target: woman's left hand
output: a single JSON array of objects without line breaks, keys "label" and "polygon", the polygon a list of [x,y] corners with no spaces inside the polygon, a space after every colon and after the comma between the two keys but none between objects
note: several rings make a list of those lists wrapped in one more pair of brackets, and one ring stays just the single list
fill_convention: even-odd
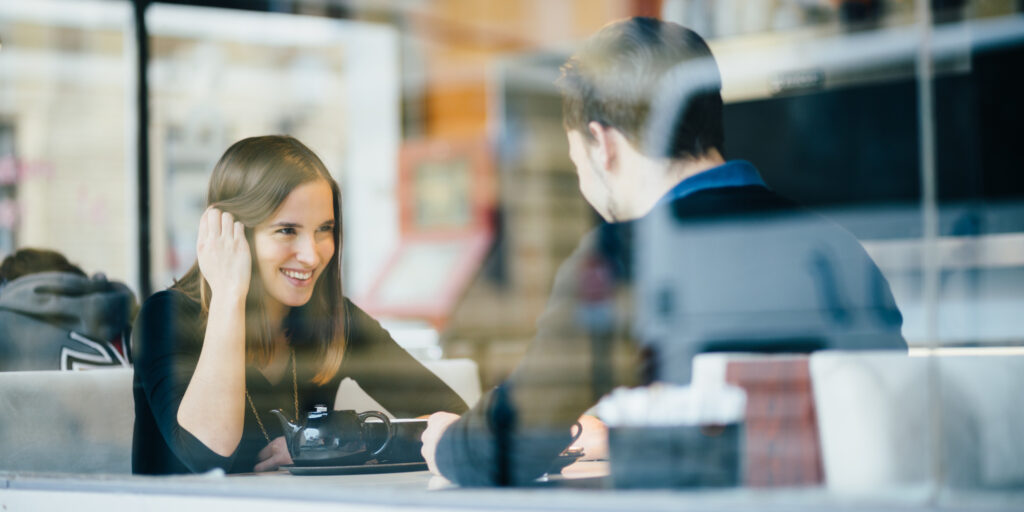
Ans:
[{"label": "woman's left hand", "polygon": [[289,453],[285,439],[282,435],[271,441],[269,444],[258,453],[258,461],[253,470],[254,472],[275,471],[281,466],[294,464]]}]

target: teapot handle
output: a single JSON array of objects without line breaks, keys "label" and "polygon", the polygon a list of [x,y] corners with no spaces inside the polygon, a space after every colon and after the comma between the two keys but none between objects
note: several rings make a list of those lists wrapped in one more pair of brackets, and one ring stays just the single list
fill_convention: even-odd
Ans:
[{"label": "teapot handle", "polygon": [[388,417],[381,412],[375,411],[366,411],[358,414],[358,419],[361,425],[365,424],[365,420],[369,417],[375,417],[382,420],[385,425],[385,429],[387,436],[383,444],[378,449],[371,453],[372,458],[383,452],[390,442],[393,436],[393,432],[391,427],[391,423]]}]

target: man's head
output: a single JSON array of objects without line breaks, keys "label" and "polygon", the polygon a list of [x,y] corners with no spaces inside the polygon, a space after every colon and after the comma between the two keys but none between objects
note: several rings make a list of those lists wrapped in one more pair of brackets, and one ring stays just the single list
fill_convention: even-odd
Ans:
[{"label": "man's head", "polygon": [[564,124],[569,137],[570,154],[580,176],[581,191],[590,203],[606,218],[614,218],[616,179],[621,177],[604,173],[620,154],[623,142],[640,157],[672,161],[699,160],[710,154],[719,155],[724,139],[720,77],[710,49],[699,35],[679,25],[650,18],[631,18],[608,25],[586,42],[581,50],[564,63],[558,85],[562,91]]},{"label": "man's head", "polygon": [[44,272],[66,272],[86,277],[85,273],[77,266],[71,263],[61,254],[55,251],[44,249],[23,248],[7,256],[0,264],[0,282],[8,282],[25,275]]}]

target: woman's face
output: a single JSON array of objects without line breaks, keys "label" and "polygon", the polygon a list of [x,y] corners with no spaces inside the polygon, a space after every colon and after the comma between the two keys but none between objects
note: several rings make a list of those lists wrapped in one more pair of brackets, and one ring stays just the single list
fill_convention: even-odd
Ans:
[{"label": "woman's face", "polygon": [[335,221],[331,189],[327,181],[321,179],[303,184],[293,189],[280,206],[270,217],[254,228],[254,240],[257,269],[265,290],[265,303],[271,311],[284,307],[297,307],[306,304],[311,298],[315,283],[334,254],[335,246],[332,232]]}]

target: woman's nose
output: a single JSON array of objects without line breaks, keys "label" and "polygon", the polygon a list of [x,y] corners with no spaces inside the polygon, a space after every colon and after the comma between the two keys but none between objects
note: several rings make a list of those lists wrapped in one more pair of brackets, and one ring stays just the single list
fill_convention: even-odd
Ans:
[{"label": "woman's nose", "polygon": [[303,237],[300,238],[296,252],[296,259],[304,265],[313,266],[317,265],[319,263],[315,240],[311,237]]}]

